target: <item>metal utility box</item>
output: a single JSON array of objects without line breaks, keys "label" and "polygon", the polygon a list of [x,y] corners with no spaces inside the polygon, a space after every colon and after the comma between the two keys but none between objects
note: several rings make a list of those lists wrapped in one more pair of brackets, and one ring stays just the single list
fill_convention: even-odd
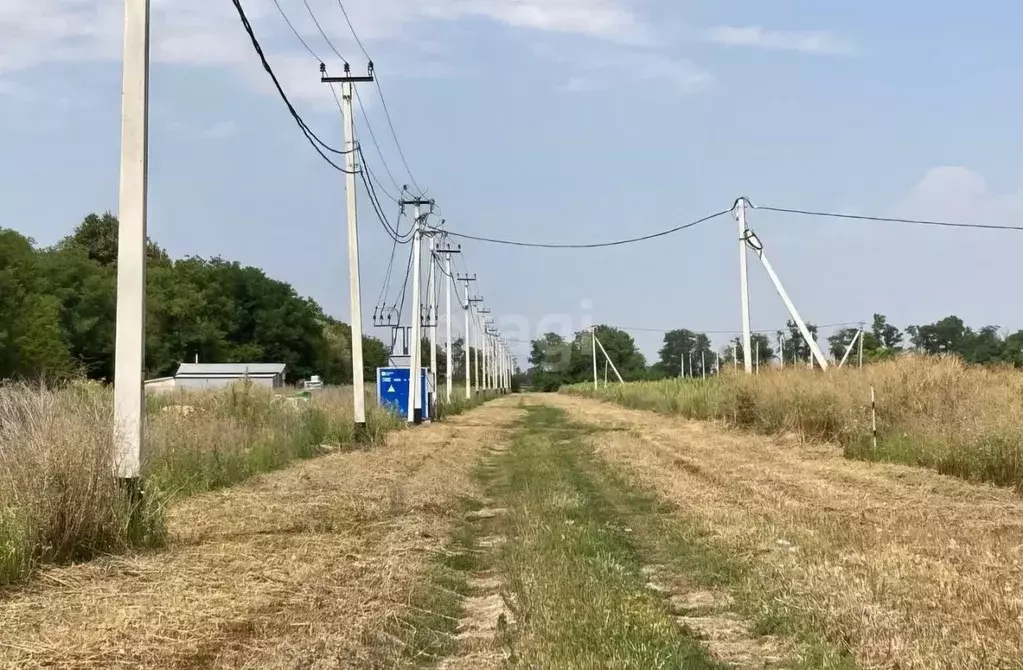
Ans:
[{"label": "metal utility box", "polygon": [[[392,367],[388,368],[377,368],[377,388],[379,405],[407,418],[408,412],[410,369],[406,367]],[[427,370],[422,369],[420,380],[420,394],[423,420],[430,420],[430,415]]]}]

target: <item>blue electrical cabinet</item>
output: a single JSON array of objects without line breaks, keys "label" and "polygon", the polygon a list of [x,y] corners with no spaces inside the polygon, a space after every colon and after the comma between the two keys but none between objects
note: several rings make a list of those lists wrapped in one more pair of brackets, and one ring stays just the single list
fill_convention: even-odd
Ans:
[{"label": "blue electrical cabinet", "polygon": [[[403,417],[407,417],[408,411],[410,368],[393,367],[389,368],[377,368],[377,379],[378,401],[381,406],[394,412]],[[428,396],[428,389],[427,370],[421,370],[420,389],[422,416],[424,420],[430,420],[430,415]]]}]

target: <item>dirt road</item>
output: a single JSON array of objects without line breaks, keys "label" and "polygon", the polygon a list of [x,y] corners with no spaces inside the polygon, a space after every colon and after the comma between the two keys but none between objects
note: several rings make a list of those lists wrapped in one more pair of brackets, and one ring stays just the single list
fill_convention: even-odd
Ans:
[{"label": "dirt road", "polygon": [[687,421],[585,399],[556,395],[534,400],[563,409],[572,420],[615,430],[591,436],[596,453],[641,485],[677,505],[677,518],[706,532],[709,544],[726,550],[749,566],[749,585],[739,595],[775,616],[790,616],[848,649],[863,667],[1018,668],[1023,664],[1023,500],[1010,490],[968,483],[923,469],[846,460],[837,447],[740,434],[712,424]]},{"label": "dirt road", "polygon": [[847,461],[835,447],[745,435],[722,428],[567,396],[529,395],[503,398],[442,424],[390,436],[387,444],[365,451],[326,456],[227,490],[190,499],[171,509],[171,544],[161,551],[45,571],[26,586],[0,594],[0,664],[6,667],[301,668],[383,668],[431,665],[447,669],[516,667],[571,668],[1019,668],[1023,652],[1023,500],[1010,491],[967,483],[922,469]]},{"label": "dirt road", "polygon": [[185,500],[170,511],[170,545],[165,550],[127,558],[110,558],[68,568],[46,570],[26,587],[0,596],[0,666],[15,668],[50,667],[136,668],[247,667],[392,667],[401,650],[401,622],[409,613],[410,594],[431,557],[443,549],[453,525],[460,519],[458,501],[476,488],[469,475],[483,446],[501,439],[518,410],[491,405],[426,429],[391,434],[386,445],[312,460],[229,489]]}]

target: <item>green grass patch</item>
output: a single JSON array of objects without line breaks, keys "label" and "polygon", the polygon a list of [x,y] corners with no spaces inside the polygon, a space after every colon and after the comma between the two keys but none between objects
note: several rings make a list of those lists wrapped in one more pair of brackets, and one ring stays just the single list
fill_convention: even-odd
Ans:
[{"label": "green grass patch", "polygon": [[[456,632],[459,620],[463,612],[463,599],[471,594],[468,578],[469,573],[482,569],[482,555],[478,546],[479,529],[470,523],[463,520],[453,533],[444,552],[431,560],[419,586],[412,592],[407,613],[390,627],[389,636],[400,641],[398,653],[390,661],[391,667],[431,667],[457,650]],[[464,512],[480,509],[483,505],[474,499],[463,499],[460,506]]]},{"label": "green grass patch", "polygon": [[563,412],[549,407],[530,407],[510,451],[497,457],[490,484],[493,497],[510,510],[501,524],[509,539],[498,555],[496,565],[504,574],[507,586],[516,596],[520,619],[514,639],[514,662],[524,667],[565,668],[719,668],[699,642],[675,622],[664,601],[646,589],[639,552],[601,488],[580,465],[583,449],[578,428],[567,429]]},{"label": "green grass patch", "polygon": [[756,582],[756,574],[746,560],[732,555],[715,545],[712,534],[694,520],[687,520],[683,510],[636,486],[604,462],[588,452],[577,459],[593,482],[597,482],[607,502],[632,531],[631,537],[649,561],[665,565],[695,584],[707,588],[726,591],[734,598],[736,610],[751,622],[754,634],[781,636],[793,640],[797,658],[783,667],[804,669],[853,670],[858,667],[849,649],[840,641],[829,641],[823,638],[811,619],[803,613],[782,609],[773,594],[774,585]]}]

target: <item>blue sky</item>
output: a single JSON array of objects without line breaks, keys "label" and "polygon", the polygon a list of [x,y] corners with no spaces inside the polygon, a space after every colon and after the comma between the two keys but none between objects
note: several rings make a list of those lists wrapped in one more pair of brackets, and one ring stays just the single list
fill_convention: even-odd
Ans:
[{"label": "blue sky", "polygon": [[[741,194],[757,204],[996,223],[1023,224],[1023,133],[1019,129],[1018,65],[1023,57],[1016,30],[1023,7],[1001,0],[977,6],[946,2],[923,7],[872,0],[857,3],[622,0],[349,0],[345,4],[377,67],[398,133],[416,181],[438,200],[451,230],[532,241],[586,242],[642,235],[725,209]],[[149,232],[174,255],[219,255],[263,268],[344,319],[348,312],[343,181],[306,144],[262,73],[229,1],[154,0]],[[121,0],[7,0],[0,9],[0,222],[48,245],[67,233],[86,213],[117,208],[121,21]],[[802,313],[816,323],[868,320],[878,310],[900,327],[958,314],[972,324],[1023,328],[1018,305],[1017,235],[810,219],[753,211],[749,220]],[[480,290],[510,338],[529,339],[559,320],[576,329],[594,321],[629,327],[729,331],[739,328],[736,225],[725,218],[656,242],[599,251],[523,250],[466,242],[465,264],[480,276]],[[287,90],[314,130],[340,144],[341,122],[329,90],[318,82],[317,63],[292,35],[270,0],[245,0],[246,8]],[[370,314],[386,269],[391,244],[363,201],[361,225],[364,297]],[[761,268],[750,258],[754,328],[777,329],[787,317]],[[334,0],[308,0],[325,31],[358,70],[363,61]],[[361,89],[370,120],[398,183],[408,183],[372,87]],[[300,0],[278,1],[321,58],[331,54]],[[360,137],[377,175],[385,175],[360,117]],[[637,331],[644,352],[653,358],[661,336]]]}]

